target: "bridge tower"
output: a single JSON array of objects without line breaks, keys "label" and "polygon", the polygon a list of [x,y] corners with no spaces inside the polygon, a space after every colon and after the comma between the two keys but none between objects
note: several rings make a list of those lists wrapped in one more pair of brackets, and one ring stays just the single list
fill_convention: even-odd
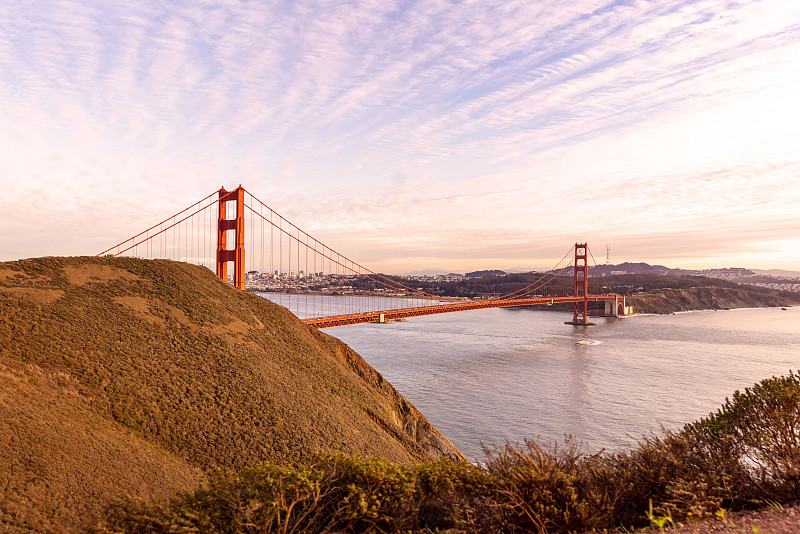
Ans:
[{"label": "bridge tower", "polygon": [[574,297],[583,297],[583,301],[576,301],[574,304],[574,310],[573,321],[569,324],[580,325],[593,325],[588,320],[588,270],[587,257],[588,253],[587,244],[575,243],[575,254],[573,270],[574,274]]},{"label": "bridge tower", "polygon": [[[241,185],[230,193],[223,188],[219,190],[219,205],[216,265],[216,275],[227,283],[227,262],[234,261],[234,286],[241,290],[245,290],[245,278],[244,273],[245,265],[244,234],[244,190]],[[227,219],[227,202],[235,202],[235,218]],[[234,230],[234,249],[227,249],[227,234],[229,230]]]}]

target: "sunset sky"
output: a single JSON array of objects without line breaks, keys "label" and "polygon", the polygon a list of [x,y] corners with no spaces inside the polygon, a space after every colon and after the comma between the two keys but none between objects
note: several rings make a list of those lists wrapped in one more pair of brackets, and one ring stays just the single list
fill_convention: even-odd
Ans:
[{"label": "sunset sky", "polygon": [[36,256],[95,254],[221,188],[242,185],[304,230],[371,269],[397,273],[425,270],[526,269],[551,266],[576,241],[587,241],[599,261],[610,244],[612,262],[641,261],[685,268],[744,267],[800,270],[800,4],[799,0],[732,1],[393,1],[93,0],[4,0],[0,5],[0,261]]}]

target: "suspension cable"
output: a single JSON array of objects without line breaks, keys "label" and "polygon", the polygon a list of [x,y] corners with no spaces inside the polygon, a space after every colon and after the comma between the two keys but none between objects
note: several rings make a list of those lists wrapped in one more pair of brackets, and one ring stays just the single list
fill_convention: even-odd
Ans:
[{"label": "suspension cable", "polygon": [[[97,256],[101,256],[107,253],[115,248],[119,247],[128,242],[134,240],[144,234],[167,222],[171,219],[173,219],[177,217],[181,214],[193,208],[199,204],[205,202],[209,198],[219,193],[219,191],[215,191],[197,202],[160,222],[156,224],[134,236],[121,242],[116,245],[111,247],[95,255]],[[210,206],[208,205],[191,215],[193,215],[197,213]],[[150,236],[146,239],[153,237],[159,234],[154,234],[154,236]],[[173,225],[167,228],[171,228],[174,224]],[[117,253],[120,254],[121,252]]]}]

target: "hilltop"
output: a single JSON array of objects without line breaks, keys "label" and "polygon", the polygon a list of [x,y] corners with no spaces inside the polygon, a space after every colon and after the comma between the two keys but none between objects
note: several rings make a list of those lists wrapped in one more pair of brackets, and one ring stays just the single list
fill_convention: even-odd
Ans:
[{"label": "hilltop", "polygon": [[205,481],[205,470],[213,468],[240,469],[268,461],[289,463],[307,461],[318,449],[381,458],[404,464],[444,456],[460,458],[460,453],[374,369],[342,342],[306,325],[279,305],[236,290],[219,280],[206,268],[164,260],[82,258],[44,258],[0,263],[0,495],[0,525],[8,528],[44,530],[73,529],[83,521],[100,513],[110,502],[129,497],[158,502],[178,492],[192,490]]}]

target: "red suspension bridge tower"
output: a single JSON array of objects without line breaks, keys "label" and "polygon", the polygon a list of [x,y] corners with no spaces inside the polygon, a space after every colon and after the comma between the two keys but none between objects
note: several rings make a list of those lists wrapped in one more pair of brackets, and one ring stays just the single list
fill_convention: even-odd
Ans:
[{"label": "red suspension bridge tower", "polygon": [[[244,209],[244,190],[241,185],[234,190],[229,192],[224,189],[220,188],[218,204],[219,208],[218,217],[216,264],[216,276],[227,282],[227,265],[231,260],[234,264],[234,286],[241,290],[245,290]],[[227,249],[227,235],[230,230],[234,230],[234,249]],[[233,219],[228,219],[228,202],[235,202],[235,215]]]},{"label": "red suspension bridge tower", "polygon": [[573,320],[567,324],[591,326],[595,324],[588,321],[588,264],[587,260],[588,250],[586,243],[575,243],[575,254],[573,267],[574,295],[575,299],[582,299],[574,301],[574,311]]}]

